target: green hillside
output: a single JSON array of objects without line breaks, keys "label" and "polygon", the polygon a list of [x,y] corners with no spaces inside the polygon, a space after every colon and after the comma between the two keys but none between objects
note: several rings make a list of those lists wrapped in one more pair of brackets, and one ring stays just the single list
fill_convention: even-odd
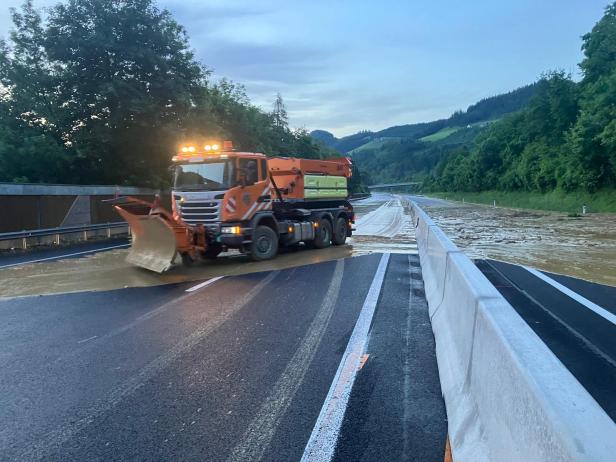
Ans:
[{"label": "green hillside", "polygon": [[433,134],[420,138],[421,141],[428,142],[440,141],[446,138],[460,129],[460,127],[446,127]]},{"label": "green hillside", "polygon": [[[439,163],[451,152],[461,149],[468,149],[473,146],[477,135],[484,130],[485,126],[475,125],[475,126],[444,130],[428,136],[431,140],[424,140],[404,138],[382,140],[378,143],[371,142],[351,152],[355,164],[362,172],[364,180],[369,184],[413,180],[423,181],[434,171]],[[446,130],[451,132],[446,136]]]},{"label": "green hillside", "polygon": [[593,193],[599,191],[609,191],[616,188],[616,39],[616,2],[606,8],[604,16],[583,39],[582,48],[585,56],[580,64],[583,77],[579,83],[563,72],[551,72],[544,75],[537,84],[536,93],[527,106],[518,112],[507,116],[483,130],[470,147],[450,151],[427,177],[426,186],[438,191],[521,191],[543,193],[554,191]]},{"label": "green hillside", "polygon": [[[324,130],[316,130],[310,133],[312,137],[343,154],[354,152],[364,145],[366,149],[371,149],[375,146],[368,144],[374,141],[409,139],[424,139],[443,130],[471,125],[496,119],[505,115],[519,110],[526,105],[535,92],[537,84],[532,84],[512,91],[508,93],[486,98],[468,107],[466,111],[457,111],[448,118],[430,122],[393,126],[377,132],[367,131],[361,131],[355,134],[339,138]],[[442,135],[437,135],[436,139],[446,136],[449,132],[445,131]],[[434,139],[427,139],[428,142]]]},{"label": "green hillside", "polygon": [[[557,197],[561,194],[578,197],[593,195],[594,204],[601,204],[604,197],[612,197],[616,186],[616,39],[616,2],[606,8],[604,16],[582,40],[583,59],[580,65],[583,78],[578,83],[562,71],[548,72],[532,85],[507,94],[484,100],[445,120],[395,127],[379,132],[362,134],[363,145],[355,146],[351,153],[355,163],[368,184],[415,180],[422,182],[424,191],[469,192],[500,191],[504,196],[518,194]],[[330,141],[337,150],[346,139],[332,137]],[[607,200],[601,210],[610,209]]]},{"label": "green hillside", "polygon": [[382,138],[374,139],[346,153],[351,156],[359,152],[368,150],[381,149],[387,144],[392,141],[397,141],[403,139],[398,137],[393,137],[389,138]]}]

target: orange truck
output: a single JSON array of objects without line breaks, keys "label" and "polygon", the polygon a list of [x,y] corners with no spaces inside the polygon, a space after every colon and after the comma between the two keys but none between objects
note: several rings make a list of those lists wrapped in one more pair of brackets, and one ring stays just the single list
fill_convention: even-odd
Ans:
[{"label": "orange truck", "polygon": [[180,260],[188,265],[198,259],[216,258],[220,253],[229,249],[237,249],[258,261],[274,258],[280,247],[304,243],[315,248],[322,248],[332,245],[342,245],[351,234],[355,216],[348,198],[347,180],[352,176],[351,160],[347,158],[320,160],[285,157],[270,157],[257,153],[235,151],[229,141],[222,144],[188,145],[181,147],[173,159],[172,212],[162,209],[159,199],[149,203],[130,197],[117,198],[112,201],[116,209],[129,224],[132,232],[132,245],[127,259],[130,263],[157,272],[164,272]]}]

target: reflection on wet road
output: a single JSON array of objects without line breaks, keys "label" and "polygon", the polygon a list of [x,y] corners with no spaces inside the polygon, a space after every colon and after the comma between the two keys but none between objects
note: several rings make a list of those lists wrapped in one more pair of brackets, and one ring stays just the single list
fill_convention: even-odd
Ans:
[{"label": "reflection on wet road", "polygon": [[409,196],[419,204],[455,243],[471,258],[490,258],[530,266],[555,273],[573,276],[600,283],[616,286],[616,214],[589,214],[582,217],[568,217],[565,213],[499,208],[450,202],[418,196]]},{"label": "reflection on wet road", "polygon": [[[179,266],[162,275],[135,267],[125,262],[128,250],[120,249],[97,253],[79,258],[42,262],[0,269],[0,297],[9,297],[36,294],[63,293],[94,290],[107,290],[129,287],[141,287],[206,279],[218,276],[227,276],[281,269],[379,252],[407,253],[416,251],[414,233],[409,216],[410,211],[408,202],[386,194],[375,194],[370,198],[354,203],[357,215],[356,235],[349,239],[347,245],[317,250],[306,249],[284,252],[271,261],[255,262],[235,251],[223,254],[215,261],[202,262],[192,267]],[[72,250],[66,249],[67,255]]]}]

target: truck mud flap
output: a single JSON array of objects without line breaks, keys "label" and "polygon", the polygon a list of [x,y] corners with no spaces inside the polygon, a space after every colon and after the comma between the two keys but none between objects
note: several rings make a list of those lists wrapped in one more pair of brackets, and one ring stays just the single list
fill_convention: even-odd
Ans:
[{"label": "truck mud flap", "polygon": [[174,230],[169,226],[165,220],[155,215],[139,215],[133,214],[122,208],[116,206],[117,210],[120,214],[128,223],[131,229],[132,235],[132,242],[130,250],[126,260],[129,263],[156,272],[161,273],[169,269],[173,264],[177,254],[177,245]]}]

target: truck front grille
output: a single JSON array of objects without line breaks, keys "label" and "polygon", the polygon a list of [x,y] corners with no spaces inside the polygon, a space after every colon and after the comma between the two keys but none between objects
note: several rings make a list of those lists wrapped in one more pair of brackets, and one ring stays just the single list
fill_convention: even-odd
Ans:
[{"label": "truck front grille", "polygon": [[185,200],[181,204],[178,200],[177,205],[183,221],[190,225],[195,225],[202,224],[206,226],[216,224],[220,221],[220,209],[222,200],[200,201],[189,201]]}]

